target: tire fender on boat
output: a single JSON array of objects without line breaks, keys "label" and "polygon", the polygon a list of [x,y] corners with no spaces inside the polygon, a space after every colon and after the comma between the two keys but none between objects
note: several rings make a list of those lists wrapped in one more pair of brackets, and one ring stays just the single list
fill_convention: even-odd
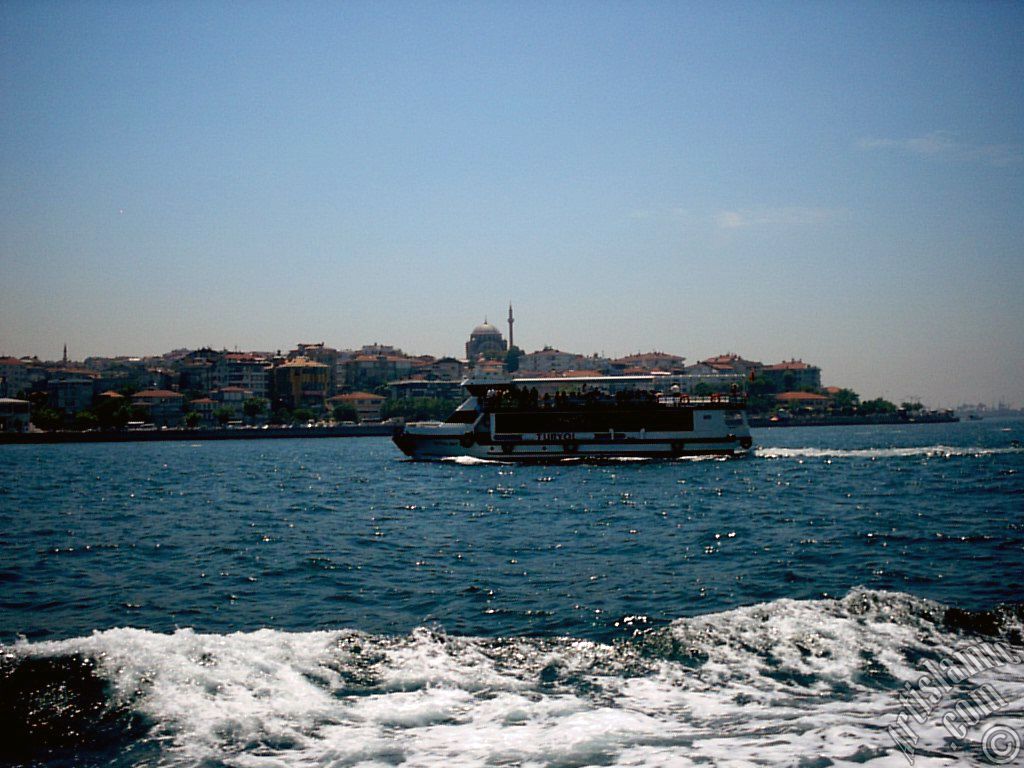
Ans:
[{"label": "tire fender on boat", "polygon": [[474,438],[471,433],[467,433],[459,438],[460,445],[465,448],[471,447],[475,443]]}]

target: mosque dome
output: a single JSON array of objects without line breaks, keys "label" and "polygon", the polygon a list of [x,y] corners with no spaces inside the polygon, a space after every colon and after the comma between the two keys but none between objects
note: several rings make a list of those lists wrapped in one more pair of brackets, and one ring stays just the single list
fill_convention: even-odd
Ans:
[{"label": "mosque dome", "polygon": [[471,335],[474,336],[501,336],[501,332],[494,326],[485,321],[484,323],[474,328]]}]

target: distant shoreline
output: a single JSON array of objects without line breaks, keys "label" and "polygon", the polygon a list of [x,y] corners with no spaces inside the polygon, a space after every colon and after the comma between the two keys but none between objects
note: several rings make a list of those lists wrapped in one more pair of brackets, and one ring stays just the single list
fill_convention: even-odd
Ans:
[{"label": "distant shoreline", "polygon": [[[147,442],[174,441],[209,441],[267,439],[342,438],[378,436],[393,436],[398,426],[389,424],[361,424],[326,427],[253,427],[218,429],[178,429],[80,432],[68,431],[13,433],[0,433],[0,444],[20,444],[24,445],[47,444]],[[956,415],[922,415],[912,418],[879,414],[868,416],[829,416],[772,421],[765,417],[749,418],[749,427],[756,428],[916,424],[931,423],[952,423],[961,421]]]},{"label": "distant shoreline", "polygon": [[389,424],[367,424],[363,425],[341,425],[329,427],[284,427],[209,429],[179,429],[75,432],[68,431],[14,433],[0,433],[0,444],[116,443],[125,442],[190,441],[265,439],[330,438],[378,436],[392,436],[397,426]]}]

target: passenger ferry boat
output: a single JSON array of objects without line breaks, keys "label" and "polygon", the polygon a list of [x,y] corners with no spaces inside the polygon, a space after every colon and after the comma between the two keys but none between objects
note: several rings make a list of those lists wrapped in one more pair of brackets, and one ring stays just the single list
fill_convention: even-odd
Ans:
[{"label": "passenger ferry boat", "polygon": [[406,424],[392,439],[404,453],[418,460],[462,456],[509,461],[541,461],[568,458],[607,458],[630,457],[669,458],[706,455],[733,456],[746,454],[752,443],[745,412],[746,400],[741,392],[697,397],[683,394],[670,376],[508,379],[462,382],[471,395],[443,422],[417,422]]}]

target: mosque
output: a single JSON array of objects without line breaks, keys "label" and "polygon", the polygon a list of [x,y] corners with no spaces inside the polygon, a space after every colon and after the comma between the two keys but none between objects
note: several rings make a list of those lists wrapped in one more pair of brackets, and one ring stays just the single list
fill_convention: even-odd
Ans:
[{"label": "mosque", "polygon": [[500,330],[485,319],[484,323],[474,328],[465,347],[467,360],[471,366],[481,359],[504,360],[507,352],[513,344],[513,327],[514,319],[511,303],[509,309],[508,322],[509,338],[507,343]]}]

